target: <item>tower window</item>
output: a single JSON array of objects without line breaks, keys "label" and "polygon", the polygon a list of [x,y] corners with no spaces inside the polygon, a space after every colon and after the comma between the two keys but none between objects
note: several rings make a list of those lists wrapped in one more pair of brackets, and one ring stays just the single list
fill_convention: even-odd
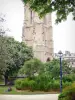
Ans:
[{"label": "tower window", "polygon": [[33,19],[32,15],[32,11],[30,11],[30,14],[31,18],[30,19],[32,25],[32,17]]}]

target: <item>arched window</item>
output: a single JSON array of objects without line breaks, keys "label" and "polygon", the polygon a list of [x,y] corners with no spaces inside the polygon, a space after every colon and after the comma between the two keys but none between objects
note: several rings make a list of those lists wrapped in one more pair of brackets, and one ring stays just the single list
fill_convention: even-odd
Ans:
[{"label": "arched window", "polygon": [[50,60],[49,56],[46,61],[47,62],[51,61]]}]

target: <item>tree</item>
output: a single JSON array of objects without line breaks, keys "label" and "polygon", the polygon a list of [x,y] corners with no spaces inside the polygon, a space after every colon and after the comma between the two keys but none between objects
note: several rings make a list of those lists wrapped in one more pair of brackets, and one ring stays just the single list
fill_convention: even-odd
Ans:
[{"label": "tree", "polygon": [[5,30],[3,26],[4,25],[2,25],[5,20],[4,15],[2,14],[0,14],[0,77],[2,77],[2,74],[3,76],[7,69],[6,63],[6,59],[8,59],[8,54],[6,46],[6,39],[4,37],[6,31]]},{"label": "tree", "polygon": [[[60,63],[58,59],[53,59],[52,61],[44,63],[44,65],[40,60],[36,59],[32,59],[28,61],[24,63],[24,64],[20,70],[19,69],[19,74],[24,75],[25,77],[25,75],[29,77],[34,77],[36,73],[37,74],[40,75],[44,75],[53,79],[59,79],[60,75]],[[62,69],[63,75],[67,74],[71,74],[72,73],[72,69],[67,62],[63,60],[62,63]]]},{"label": "tree", "polygon": [[[0,64],[1,62],[0,69],[1,69],[0,72],[5,78],[5,84],[7,84],[8,77],[13,76],[17,76],[17,73],[20,68],[20,65],[21,67],[24,63],[26,61],[32,58],[33,58],[32,48],[28,47],[23,43],[21,41],[21,43],[17,41],[16,42],[13,38],[9,37],[4,37],[6,36],[2,37],[3,39],[3,41],[1,41],[0,44],[3,49],[4,50],[0,49],[2,50],[0,51],[2,55],[1,59],[2,57],[2,61],[0,58]],[[3,42],[6,41],[5,43]],[[1,43],[2,42],[2,45]]]},{"label": "tree", "polygon": [[6,62],[5,64],[6,60],[7,58],[8,60],[8,54],[6,46],[6,41],[3,36],[0,36],[0,74],[5,73],[5,72],[7,69]]},{"label": "tree", "polygon": [[25,76],[26,74],[26,76],[31,78],[35,76],[35,74],[40,74],[42,72],[43,68],[43,63],[39,60],[35,58],[33,59],[32,59],[24,63],[24,64],[20,70],[19,72],[20,74]]},{"label": "tree", "polygon": [[29,60],[34,57],[33,56],[32,48],[26,46],[25,43],[21,42],[21,43],[17,41],[16,41],[12,38],[11,37],[7,37],[6,34],[7,28],[5,31],[5,28],[3,26],[3,22],[5,22],[5,18],[3,17],[5,17],[2,13],[0,16],[0,76],[4,76],[5,80],[5,84],[7,84],[7,80],[9,76],[14,76],[15,75],[16,76],[19,69],[21,65],[23,65],[25,61]]},{"label": "tree", "polygon": [[8,58],[8,62],[9,60],[9,56],[7,48],[6,40],[4,36],[2,34],[0,37],[0,76],[4,76],[5,77],[6,70],[8,70],[8,67],[6,63]]},{"label": "tree", "polygon": [[24,3],[29,5],[30,9],[31,9],[38,13],[39,16],[42,17],[49,13],[56,12],[56,17],[57,15],[56,22],[57,23],[58,23],[62,21],[62,20],[66,20],[68,15],[71,13],[72,13],[74,21],[75,19],[75,0],[22,0]]},{"label": "tree", "polygon": [[4,25],[5,21],[6,23],[5,16],[4,14],[0,14],[0,35],[5,35],[7,34],[5,33],[10,31],[9,28],[5,28]]},{"label": "tree", "polygon": [[5,30],[3,28],[2,23],[5,21],[4,16],[3,18],[0,14],[0,36],[4,35],[5,34]]},{"label": "tree", "polygon": [[[53,79],[59,78],[60,74],[60,63],[58,59],[53,59],[52,61],[45,63],[45,67],[44,65],[45,70],[45,74],[49,75],[53,78],[55,78]],[[64,59],[62,62],[62,69],[63,75],[67,74],[71,74],[72,69],[69,65]]]},{"label": "tree", "polygon": [[58,100],[75,100],[75,82],[73,83],[69,86],[66,87],[58,97]]}]

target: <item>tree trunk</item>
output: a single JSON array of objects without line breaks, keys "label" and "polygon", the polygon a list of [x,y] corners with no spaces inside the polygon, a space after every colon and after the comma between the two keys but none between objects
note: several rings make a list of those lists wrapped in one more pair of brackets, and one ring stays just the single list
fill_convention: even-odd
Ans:
[{"label": "tree trunk", "polygon": [[5,80],[4,78],[5,82],[5,85],[7,85],[8,81],[8,76],[6,75],[4,76]]}]

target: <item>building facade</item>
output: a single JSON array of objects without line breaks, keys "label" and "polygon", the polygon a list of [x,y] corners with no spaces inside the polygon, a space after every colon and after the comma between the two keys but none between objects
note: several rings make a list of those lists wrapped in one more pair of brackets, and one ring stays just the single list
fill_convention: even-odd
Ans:
[{"label": "building facade", "polygon": [[30,10],[28,5],[25,5],[24,12],[24,23],[22,37],[22,41],[26,43],[27,45],[32,47],[33,48],[34,56],[35,57],[39,59],[44,62],[48,61],[46,60],[51,60],[53,57],[53,38],[52,25],[51,14],[49,14],[42,19],[39,18],[37,13],[34,12]]},{"label": "building facade", "polygon": [[[66,60],[72,67],[75,67],[75,53],[72,53],[68,51],[65,51],[65,52],[62,57],[62,59]],[[55,53],[54,56],[54,58],[58,59],[59,55],[58,57],[58,53]]]}]

